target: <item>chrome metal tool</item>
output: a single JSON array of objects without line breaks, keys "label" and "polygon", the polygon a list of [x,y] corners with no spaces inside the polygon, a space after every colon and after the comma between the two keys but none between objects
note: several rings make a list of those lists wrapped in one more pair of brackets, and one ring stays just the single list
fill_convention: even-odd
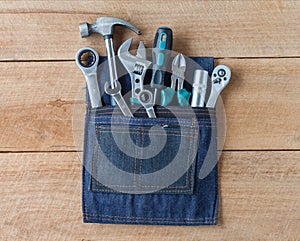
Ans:
[{"label": "chrome metal tool", "polygon": [[183,89],[184,78],[184,74],[186,70],[186,61],[184,57],[181,53],[178,53],[174,58],[172,62],[172,67],[171,84],[171,88],[174,90],[176,90],[176,82],[177,84],[177,90],[182,89]]},{"label": "chrome metal tool", "polygon": [[189,102],[190,94],[187,90],[183,88],[184,80],[184,76],[186,69],[186,62],[185,58],[182,53],[178,53],[174,58],[172,62],[171,86],[161,91],[162,106],[166,106],[170,104],[172,101],[174,97],[176,91],[177,89],[177,100],[179,105],[181,106],[185,106],[189,105]]},{"label": "chrome metal tool", "polygon": [[112,96],[117,104],[124,115],[124,116],[128,116],[133,117],[133,115],[126,103],[121,93],[121,85],[119,81],[117,79],[116,81],[116,85],[114,89],[110,88],[110,86],[108,82],[106,82],[104,88],[106,93]]},{"label": "chrome metal tool", "polygon": [[229,82],[231,77],[231,73],[230,68],[225,65],[220,65],[216,66],[212,73],[211,82],[212,84],[210,96],[206,105],[206,107],[210,108],[214,108],[218,97],[223,89],[227,86]]},{"label": "chrome metal tool", "polygon": [[141,90],[138,95],[138,99],[139,101],[145,109],[147,113],[149,118],[156,118],[155,112],[153,106],[154,108],[155,101],[153,95],[154,94],[150,91],[145,89],[143,90]]},{"label": "chrome metal tool", "polygon": [[102,17],[97,19],[94,23],[90,24],[85,22],[86,23],[81,23],[79,27],[81,36],[86,37],[92,34],[93,33],[97,33],[102,35],[104,39],[106,47],[107,58],[109,70],[110,78],[110,84],[112,89],[116,87],[116,83],[118,79],[117,72],[113,42],[113,37],[114,27],[117,26],[122,26],[132,30],[133,31],[137,34],[140,34],[140,31],[138,29],[128,22],[118,18],[110,17]]},{"label": "chrome metal tool", "polygon": [[144,78],[146,74],[147,70],[151,64],[151,61],[146,60],[146,50],[142,40],[139,44],[136,55],[132,55],[129,51],[130,46],[132,42],[132,38],[131,38],[127,40],[119,47],[118,51],[118,55],[120,60],[129,74],[131,78],[131,85],[132,89],[130,101],[133,103],[139,104],[138,98],[139,94],[144,88]]},{"label": "chrome metal tool", "polygon": [[193,84],[192,98],[191,105],[193,107],[204,107],[205,101],[206,92],[208,79],[208,72],[204,70],[197,69],[194,73]]},{"label": "chrome metal tool", "polygon": [[79,50],[78,51],[76,55],[76,63],[83,73],[85,77],[87,85],[91,106],[93,108],[101,107],[102,105],[101,100],[100,83],[98,82],[97,75],[97,71],[99,60],[99,56],[96,50],[92,48],[88,47],[84,47]]}]

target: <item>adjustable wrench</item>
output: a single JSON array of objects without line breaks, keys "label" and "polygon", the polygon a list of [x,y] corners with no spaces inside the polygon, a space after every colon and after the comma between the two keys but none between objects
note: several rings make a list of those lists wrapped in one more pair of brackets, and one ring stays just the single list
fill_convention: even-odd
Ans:
[{"label": "adjustable wrench", "polygon": [[139,103],[138,100],[139,93],[144,89],[144,78],[147,70],[151,64],[151,62],[147,60],[146,59],[146,50],[144,45],[142,41],[140,42],[138,47],[136,56],[133,55],[128,51],[130,47],[132,40],[132,38],[130,38],[124,42],[119,48],[118,51],[118,55],[120,60],[126,69],[129,74],[131,78],[131,85],[132,89],[130,101],[133,103]]},{"label": "adjustable wrench", "polygon": [[86,81],[92,108],[96,108],[102,106],[100,88],[97,77],[97,69],[99,61],[99,56],[97,52],[92,48],[86,47],[79,49],[76,55],[76,63],[83,73],[85,77]]}]

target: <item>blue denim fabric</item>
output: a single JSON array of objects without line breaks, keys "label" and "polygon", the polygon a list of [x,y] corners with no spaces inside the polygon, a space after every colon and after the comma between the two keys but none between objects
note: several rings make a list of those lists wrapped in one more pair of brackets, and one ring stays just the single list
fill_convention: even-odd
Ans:
[{"label": "blue denim fabric", "polygon": [[[83,165],[83,222],[98,223],[143,224],[172,225],[207,225],[216,224],[218,207],[218,170],[216,165],[210,174],[203,179],[199,179],[199,172],[206,157],[217,160],[216,125],[215,110],[203,108],[193,108],[192,114],[190,108],[174,107],[156,107],[157,119],[148,119],[144,109],[137,107],[133,107],[135,118],[123,117],[117,107],[106,106],[95,110],[90,109],[89,100],[87,95],[87,112],[85,122]],[[143,185],[143,178],[134,179],[133,185],[127,185],[125,180],[116,180],[124,184],[124,192],[119,189],[115,190],[113,185],[106,185],[101,182],[101,171],[104,166],[102,162],[105,156],[117,168],[127,173],[131,173],[139,177],[143,174],[149,174],[154,173],[168,166],[180,148],[188,150],[195,148],[196,153],[195,157],[186,152],[186,156],[182,161],[183,165],[190,159],[186,171],[168,186],[162,186],[156,191],[150,187]],[[137,146],[144,148],[151,144],[149,133],[152,126],[158,126],[158,129],[151,129],[153,137],[159,137],[164,130],[166,137],[166,144],[158,155],[146,159],[133,157],[125,154],[116,145],[113,133],[119,134],[121,140],[126,140],[126,135],[130,135],[130,139]],[[213,58],[194,58],[202,67],[211,73],[213,66]],[[130,88],[130,80],[125,75],[120,81],[126,93]],[[146,191],[142,194],[132,194],[131,191]],[[109,98],[103,96],[104,103],[109,103]],[[186,146],[179,146],[183,139]],[[159,187],[160,180],[153,180]],[[191,86],[186,84],[185,88],[190,90]],[[120,186],[117,182],[116,186]]]}]

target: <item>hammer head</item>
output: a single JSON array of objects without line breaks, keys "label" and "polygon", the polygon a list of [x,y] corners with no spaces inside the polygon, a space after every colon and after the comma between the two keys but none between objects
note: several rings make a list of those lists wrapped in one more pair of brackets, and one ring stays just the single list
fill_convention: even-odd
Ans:
[{"label": "hammer head", "polygon": [[81,23],[79,27],[81,36],[86,37],[93,33],[98,33],[102,35],[105,39],[107,38],[111,38],[113,34],[114,26],[123,26],[128,28],[135,32],[136,34],[140,34],[140,31],[128,22],[118,18],[110,17],[102,17],[97,19],[95,23],[90,24],[85,22],[86,23]]}]

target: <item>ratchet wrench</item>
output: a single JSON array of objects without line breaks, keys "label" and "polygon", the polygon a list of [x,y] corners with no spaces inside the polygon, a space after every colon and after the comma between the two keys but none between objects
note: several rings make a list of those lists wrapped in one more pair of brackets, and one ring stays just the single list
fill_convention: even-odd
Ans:
[{"label": "ratchet wrench", "polygon": [[97,69],[99,61],[99,56],[97,52],[93,48],[87,47],[86,47],[79,49],[76,55],[76,63],[83,73],[85,77],[87,85],[89,96],[91,103],[92,108],[102,107],[101,99],[100,88],[97,77]]},{"label": "ratchet wrench", "polygon": [[227,86],[229,82],[231,77],[231,73],[230,68],[224,65],[217,65],[213,71],[211,79],[212,84],[210,96],[206,105],[206,107],[210,108],[214,108],[218,97],[223,89]]}]

